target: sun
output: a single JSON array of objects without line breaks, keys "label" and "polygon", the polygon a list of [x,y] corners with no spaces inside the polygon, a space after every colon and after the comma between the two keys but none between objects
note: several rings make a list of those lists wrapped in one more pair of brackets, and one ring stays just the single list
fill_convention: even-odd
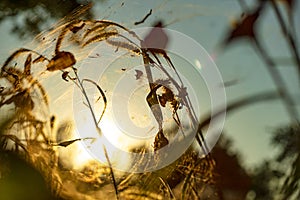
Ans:
[{"label": "sun", "polygon": [[108,118],[109,117],[104,117],[99,124],[98,128],[92,123],[84,123],[87,121],[92,122],[89,120],[85,120],[81,123],[77,124],[77,134],[82,138],[95,138],[92,140],[85,140],[78,146],[77,155],[73,159],[76,166],[80,168],[86,164],[93,159],[98,161],[102,164],[108,165],[108,161],[105,152],[106,150],[108,157],[110,164],[111,162],[112,167],[117,169],[126,170],[126,167],[132,165],[132,159],[129,151],[135,146],[139,145],[141,142],[141,140],[135,139],[125,134],[117,125],[113,120]]}]

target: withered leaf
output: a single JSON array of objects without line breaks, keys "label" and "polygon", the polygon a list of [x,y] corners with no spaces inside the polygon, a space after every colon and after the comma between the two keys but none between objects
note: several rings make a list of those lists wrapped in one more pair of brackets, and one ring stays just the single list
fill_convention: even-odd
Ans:
[{"label": "withered leaf", "polygon": [[72,66],[76,63],[76,60],[73,54],[69,52],[64,51],[60,51],[62,52],[59,52],[52,58],[47,66],[47,70],[50,71],[62,70]]},{"label": "withered leaf", "polygon": [[83,140],[85,140],[89,139],[94,140],[95,138],[88,137],[86,138],[79,138],[71,140],[60,142],[57,144],[55,144],[55,146],[59,146],[66,147],[74,143],[75,142]]},{"label": "withered leaf", "polygon": [[169,143],[168,139],[165,137],[162,130],[160,130],[155,137],[154,144],[154,151],[156,151],[168,145]]},{"label": "withered leaf", "polygon": [[172,103],[172,102],[176,101],[175,96],[171,89],[168,89],[170,88],[164,86],[163,88],[164,90],[162,94],[162,95],[157,96],[159,97],[159,101],[162,106],[165,107],[166,103],[168,102]]},{"label": "withered leaf", "polygon": [[64,71],[62,75],[62,79],[68,82],[68,79],[67,79],[69,72],[68,71]]},{"label": "withered leaf", "polygon": [[164,107],[166,106],[167,100],[162,96],[164,95],[160,96],[159,95],[159,100],[160,104]]},{"label": "withered leaf", "polygon": [[242,17],[241,21],[237,23],[236,27],[233,28],[228,35],[224,42],[224,45],[226,45],[236,40],[236,39],[244,37],[249,38],[255,39],[256,35],[255,30],[256,32],[256,27],[255,27],[257,20],[260,16],[262,10],[263,10],[265,3],[265,1],[261,1],[259,6],[253,12],[247,13]]},{"label": "withered leaf", "polygon": [[143,72],[140,70],[135,70],[136,74],[135,73],[136,80],[140,79],[143,75]]},{"label": "withered leaf", "polygon": [[155,105],[159,104],[157,97],[157,93],[156,93],[159,88],[163,86],[161,85],[156,85],[155,87],[151,89],[151,90],[147,96],[146,99],[148,104],[150,108]]},{"label": "withered leaf", "polygon": [[80,141],[82,139],[73,139],[75,140],[71,140],[58,143],[57,146],[67,147],[68,146],[72,144],[77,141]]}]

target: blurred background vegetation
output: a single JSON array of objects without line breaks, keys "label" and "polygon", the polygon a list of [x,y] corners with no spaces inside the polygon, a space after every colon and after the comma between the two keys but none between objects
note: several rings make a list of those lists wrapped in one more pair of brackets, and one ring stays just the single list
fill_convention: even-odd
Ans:
[{"label": "blurred background vegetation", "polygon": [[[45,1],[26,0],[22,1],[14,0],[12,1],[8,0],[4,0],[0,2],[0,23],[4,20],[8,20],[14,25],[10,31],[17,36],[21,38],[27,37],[34,36],[40,33],[46,29],[52,24],[58,20],[61,19],[69,14],[77,8],[88,3],[88,1],[74,0],[75,1],[65,0],[55,0],[51,1],[43,0]],[[90,19],[93,18],[92,10],[88,10],[83,17]],[[100,3],[106,0],[103,0],[99,1]]]}]

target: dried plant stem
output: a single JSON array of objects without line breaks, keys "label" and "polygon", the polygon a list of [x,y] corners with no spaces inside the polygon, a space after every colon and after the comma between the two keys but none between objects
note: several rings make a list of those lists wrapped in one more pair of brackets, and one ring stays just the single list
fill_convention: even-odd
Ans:
[{"label": "dried plant stem", "polygon": [[[149,85],[149,87],[151,91],[150,93],[154,92],[155,94],[156,92],[156,86],[155,86],[152,74],[150,67],[150,61],[149,56],[145,50],[141,50],[143,51],[143,60],[146,73]],[[159,106],[155,107],[155,109],[151,107],[155,105],[151,105],[150,106],[151,102],[148,102],[148,103],[152,112],[156,119],[159,126],[159,131],[161,131],[163,130],[162,123],[163,117],[161,109]],[[155,104],[156,102],[158,106],[158,100],[156,95],[152,95],[154,98]],[[164,133],[162,132],[161,132],[162,134]],[[148,101],[148,99],[146,100]]]},{"label": "dried plant stem", "polygon": [[296,62],[296,64],[298,68],[298,73],[299,77],[298,77],[300,80],[300,61],[299,54],[298,50],[296,46],[296,43],[291,33],[287,28],[287,26],[286,26],[282,16],[275,1],[276,0],[270,0],[273,8],[274,10],[279,23],[282,31],[285,36],[287,37],[287,41],[290,47],[292,55],[293,55]]},{"label": "dried plant stem", "polygon": [[116,181],[112,166],[112,164],[111,163],[108,155],[107,152],[105,145],[103,143],[103,148],[105,156],[107,160],[110,170],[110,172],[114,188],[116,197],[117,200],[121,199],[119,197],[119,192],[118,190]]},{"label": "dried plant stem", "polygon": [[266,64],[267,69],[270,74],[273,81],[277,88],[277,90],[282,99],[285,106],[289,115],[290,115],[292,121],[296,120],[296,122],[299,118],[297,111],[292,107],[296,105],[295,104],[293,100],[288,93],[288,89],[283,79],[282,78],[280,73],[276,65],[263,48],[260,43],[257,39],[254,39],[253,41],[257,50],[259,51],[259,55],[260,55],[262,59]]},{"label": "dried plant stem", "polygon": [[104,107],[100,117],[98,121],[97,120],[97,124],[99,124],[106,110],[107,104],[107,100],[106,96],[104,92],[101,88],[95,81],[88,79],[83,79],[82,82],[86,81],[91,83],[95,85],[99,91],[102,97],[104,103]]},{"label": "dried plant stem", "polygon": [[164,181],[162,177],[159,177],[159,179],[163,185],[166,189],[168,193],[169,197],[169,199],[175,199],[176,200],[175,196],[170,187],[168,183]]},{"label": "dried plant stem", "polygon": [[83,86],[83,84],[79,77],[77,73],[77,69],[73,68],[73,70],[77,80],[80,87],[79,88],[84,96],[86,100],[91,113],[93,118],[94,123],[97,129],[98,125],[97,127],[97,121],[93,110],[89,99]]},{"label": "dried plant stem", "polygon": [[238,109],[240,109],[246,106],[251,105],[255,103],[277,100],[280,99],[280,94],[279,96],[278,92],[268,91],[269,92],[264,92],[254,95],[248,96],[244,98],[238,100],[228,104],[226,108],[227,109],[222,109],[216,112],[214,115],[210,116],[210,114],[206,117],[204,119],[199,125],[198,129],[200,129],[200,130],[208,125],[212,119],[217,118],[217,117],[225,112],[227,112],[227,114],[229,114]]},{"label": "dried plant stem", "polygon": [[[174,85],[179,92],[182,88],[183,90],[183,83],[175,67],[170,60],[171,59],[166,59],[168,63],[172,68],[175,72],[180,80],[181,84],[181,87],[173,78],[162,65],[158,58],[155,54],[153,54],[158,63],[156,63],[149,57],[148,58],[150,62],[151,63],[155,64],[159,69],[163,71],[163,72]],[[198,127],[199,122],[196,119],[196,115],[191,103],[189,96],[185,96],[181,98],[183,101],[185,106],[187,106],[189,117],[190,117],[195,128]],[[211,159],[208,146],[207,145],[201,129],[198,129],[197,132],[196,136],[195,136],[197,141],[204,153],[204,154],[208,156],[207,160],[208,159]],[[146,55],[148,56],[149,55],[145,54]]]},{"label": "dried plant stem", "polygon": [[[89,99],[85,90],[83,86],[83,82],[80,79],[77,73],[77,69],[73,68],[73,70],[77,80],[80,87],[80,89],[86,100],[89,108],[92,115],[95,127],[99,135],[102,136],[102,132],[99,126],[97,121],[93,110]],[[107,152],[105,145],[103,143],[103,148],[106,159],[110,169],[110,173],[111,175],[114,188],[116,196],[116,199],[119,199],[119,194],[115,177],[110,160],[108,155]],[[105,96],[101,88],[102,93],[101,94]],[[89,79],[83,79],[86,81]],[[104,99],[106,99],[105,97]],[[104,110],[105,112],[105,109]]]}]

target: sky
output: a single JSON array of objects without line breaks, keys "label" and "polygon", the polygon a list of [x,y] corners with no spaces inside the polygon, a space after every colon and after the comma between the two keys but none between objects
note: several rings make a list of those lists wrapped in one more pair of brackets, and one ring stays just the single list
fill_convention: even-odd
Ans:
[{"label": "sky", "polygon": [[[237,0],[215,0],[209,1],[203,0],[175,1],[167,0],[161,1],[157,0],[147,1],[121,1],[107,1],[104,3],[96,3],[93,9],[96,19],[105,19],[115,21],[129,28],[133,28],[147,26],[151,25],[158,20],[162,20],[166,24],[168,29],[172,29],[184,34],[198,42],[205,49],[209,55],[215,54],[218,45],[224,37],[224,34],[232,21],[241,15],[241,9]],[[264,159],[271,158],[275,155],[276,151],[270,144],[271,133],[275,128],[288,123],[289,118],[284,107],[280,101],[276,100],[252,105],[237,111],[233,113],[229,113],[226,119],[223,134],[231,138],[234,142],[234,148],[240,152],[246,166],[252,166],[256,165]],[[224,81],[238,80],[238,84],[226,88],[227,102],[231,102],[240,98],[265,91],[275,90],[274,85],[269,75],[263,62],[258,55],[252,45],[246,42],[242,42],[235,45],[230,46],[223,52],[218,52],[214,59]],[[284,58],[289,58],[290,54],[273,12],[267,7],[267,11],[259,23],[259,36],[269,52],[273,57]],[[3,63],[5,60],[14,50],[27,45],[33,39],[22,40],[18,39],[17,36],[10,33],[11,24],[9,20],[5,20],[0,25],[1,38],[0,63]],[[287,63],[278,67],[289,87],[289,91],[296,102],[300,98],[297,85],[297,75],[294,67]],[[58,84],[50,89],[50,94],[54,102],[58,102],[64,92],[64,86]],[[135,27],[134,22],[141,20],[149,11],[152,8],[152,15],[141,25]],[[300,15],[299,2],[295,11],[296,11],[295,24],[299,24]],[[203,108],[204,114],[211,109],[207,106]],[[254,1],[246,1],[249,6],[253,5]],[[58,113],[64,105],[59,105],[62,107],[56,107]],[[203,102],[203,105],[209,105],[209,102]],[[300,113],[299,104],[297,108]],[[300,31],[298,26],[297,34]],[[56,90],[63,90],[57,93]],[[58,81],[56,79],[51,82]]]}]

